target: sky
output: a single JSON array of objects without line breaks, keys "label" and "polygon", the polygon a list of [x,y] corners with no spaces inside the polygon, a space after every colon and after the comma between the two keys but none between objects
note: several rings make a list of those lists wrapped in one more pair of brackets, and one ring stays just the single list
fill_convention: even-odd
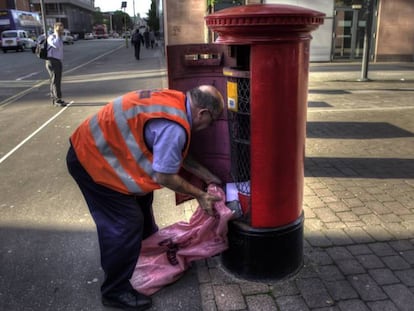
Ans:
[{"label": "sky", "polygon": [[[140,14],[141,17],[146,17],[148,11],[149,11],[151,3],[151,0],[127,0],[127,4],[126,11],[131,17],[133,16],[134,8],[134,2],[135,4],[135,12],[136,14]],[[95,7],[100,7],[100,8],[102,12],[111,11],[121,10],[121,3],[126,0],[96,0],[95,1]]]}]

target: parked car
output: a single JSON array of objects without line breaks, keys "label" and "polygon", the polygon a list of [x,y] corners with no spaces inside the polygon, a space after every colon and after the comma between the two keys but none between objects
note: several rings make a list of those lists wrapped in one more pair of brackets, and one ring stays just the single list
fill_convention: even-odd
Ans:
[{"label": "parked car", "polygon": [[26,49],[31,49],[34,45],[35,47],[35,42],[31,39],[26,31],[22,30],[6,30],[1,33],[1,47],[4,53],[7,53],[8,50],[23,51]]},{"label": "parked car", "polygon": [[130,38],[131,34],[129,31],[127,31],[122,34],[122,38]]},{"label": "parked car", "polygon": [[84,38],[85,40],[89,40],[94,39],[94,37],[93,33],[85,33]]},{"label": "parked car", "polygon": [[70,31],[66,29],[63,31],[62,40],[64,44],[74,44],[74,37],[72,36]]}]

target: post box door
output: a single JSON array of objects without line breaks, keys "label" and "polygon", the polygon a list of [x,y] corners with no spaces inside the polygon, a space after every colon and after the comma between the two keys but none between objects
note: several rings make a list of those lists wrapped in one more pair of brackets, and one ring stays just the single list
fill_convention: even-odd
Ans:
[{"label": "post box door", "polygon": [[[228,46],[217,44],[189,44],[187,45],[173,45],[167,46],[167,58],[168,80],[169,88],[179,90],[184,92],[199,85],[206,84],[215,86],[223,95],[226,101],[227,95],[226,79],[223,75],[223,67],[228,67],[233,65],[234,60],[227,55]],[[220,178],[224,182],[231,182],[230,169],[230,152],[229,137],[227,121],[227,111],[225,109],[220,119],[213,123],[213,125],[207,129],[193,134],[191,144],[190,151],[197,159],[200,163],[204,165]],[[181,174],[194,184],[200,185],[201,181],[190,175],[185,172]],[[177,202],[184,200],[184,197],[177,196]]]}]

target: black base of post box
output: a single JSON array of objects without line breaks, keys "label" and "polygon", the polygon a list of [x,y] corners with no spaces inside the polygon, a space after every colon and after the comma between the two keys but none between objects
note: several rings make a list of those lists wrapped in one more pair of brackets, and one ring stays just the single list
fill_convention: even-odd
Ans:
[{"label": "black base of post box", "polygon": [[230,272],[242,278],[253,280],[279,280],[290,276],[298,272],[302,266],[303,262],[303,230],[304,216],[303,213],[297,220],[290,224],[279,228],[253,228],[246,224],[240,221],[235,221],[229,222],[229,229],[228,233],[229,247],[221,256],[223,266]]}]

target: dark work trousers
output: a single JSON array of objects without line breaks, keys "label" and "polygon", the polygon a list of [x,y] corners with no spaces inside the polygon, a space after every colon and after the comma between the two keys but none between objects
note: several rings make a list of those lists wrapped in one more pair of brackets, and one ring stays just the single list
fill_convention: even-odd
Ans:
[{"label": "dark work trousers", "polygon": [[72,146],[70,147],[67,156],[67,165],[70,173],[77,183],[86,201],[97,228],[101,257],[101,265],[105,274],[105,278],[101,288],[101,292],[103,296],[107,296],[116,295],[121,292],[132,290],[129,280],[131,278],[139,256],[142,240],[154,233],[158,230],[154,220],[152,207],[153,197],[153,192],[143,196],[126,195],[115,191],[101,185],[95,183],[79,162]]},{"label": "dark work trousers", "polygon": [[141,42],[135,42],[134,44],[133,42],[134,48],[135,57],[138,61],[140,58],[140,52]]},{"label": "dark work trousers", "polygon": [[57,100],[62,98],[61,88],[62,72],[62,64],[61,60],[53,58],[48,58],[46,61],[46,68],[49,74],[50,80],[50,95],[52,99]]}]

